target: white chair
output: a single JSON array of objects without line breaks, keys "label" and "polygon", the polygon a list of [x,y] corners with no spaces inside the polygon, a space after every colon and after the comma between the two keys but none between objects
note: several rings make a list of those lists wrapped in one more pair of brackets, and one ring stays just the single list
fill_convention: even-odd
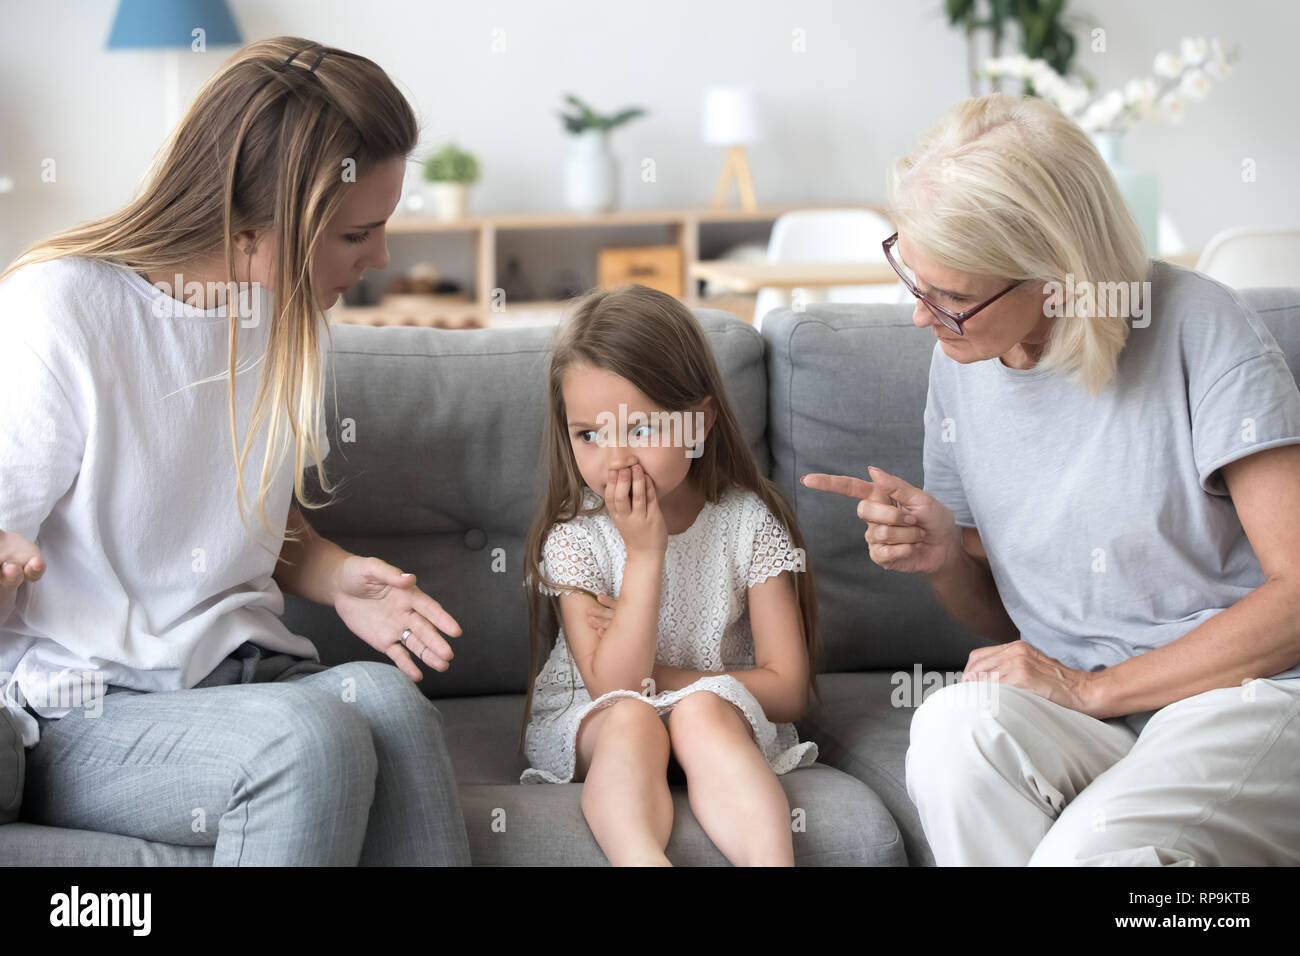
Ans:
[{"label": "white chair", "polygon": [[1235,289],[1271,286],[1300,286],[1300,226],[1243,226],[1229,229],[1219,233],[1210,240],[1197,262],[1195,269]]},{"label": "white chair", "polygon": [[[886,262],[880,244],[895,231],[886,219],[866,209],[828,209],[824,210],[803,210],[784,214],[775,221],[769,240],[767,262],[853,261]],[[912,299],[900,282],[886,285],[844,286],[804,290],[803,301],[856,302],[902,302]],[[759,329],[763,318],[770,309],[791,304],[790,291],[766,287],[759,290],[755,303],[754,326]]]}]

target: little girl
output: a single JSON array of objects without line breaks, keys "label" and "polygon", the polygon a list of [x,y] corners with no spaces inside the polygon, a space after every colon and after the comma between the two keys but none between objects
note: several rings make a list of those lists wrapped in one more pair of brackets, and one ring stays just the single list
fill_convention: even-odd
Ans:
[{"label": "little girl", "polygon": [[584,299],[558,333],[551,357],[544,456],[547,479],[544,503],[529,531],[525,555],[534,682],[527,697],[524,748],[530,764],[520,783],[583,781],[582,809],[594,836],[612,864],[669,865],[664,850],[673,826],[668,771],[684,774],[693,813],[706,833],[733,865],[794,865],[790,808],[777,776],[815,762],[817,746],[799,741],[792,722],[800,717],[814,682],[815,603],[801,535],[789,506],[757,466],[732,412],[707,339],[691,312],[671,296],[638,285],[594,294]]}]

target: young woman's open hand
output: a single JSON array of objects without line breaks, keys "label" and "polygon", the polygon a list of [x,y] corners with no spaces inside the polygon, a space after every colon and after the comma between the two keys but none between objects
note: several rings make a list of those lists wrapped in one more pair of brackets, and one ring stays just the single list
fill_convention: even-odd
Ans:
[{"label": "young woman's open hand", "polygon": [[34,582],[40,579],[46,567],[38,548],[31,542],[16,534],[0,531],[0,621],[4,620],[14,605],[18,587],[25,582]]},{"label": "young woman's open hand", "polygon": [[659,509],[653,480],[645,473],[638,463],[629,468],[609,470],[603,494],[606,507],[616,528],[622,537],[629,556],[635,553],[664,555],[667,545],[666,523]]},{"label": "young woman's open hand", "polygon": [[[334,606],[341,619],[356,636],[388,656],[413,680],[422,681],[423,675],[412,659],[412,654],[434,670],[446,672],[454,655],[444,635],[460,636],[462,632],[457,622],[435,601],[416,586],[414,574],[406,575],[380,558],[351,555],[340,564]],[[403,632],[409,629],[411,633],[402,641]]]}]

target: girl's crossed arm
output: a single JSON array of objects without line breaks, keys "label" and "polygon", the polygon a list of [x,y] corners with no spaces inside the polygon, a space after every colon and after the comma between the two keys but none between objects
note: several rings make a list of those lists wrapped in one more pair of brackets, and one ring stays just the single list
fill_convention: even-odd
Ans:
[{"label": "girl's crossed arm", "polygon": [[622,591],[616,613],[606,629],[598,632],[588,621],[588,611],[601,606],[590,595],[583,593],[567,593],[560,596],[560,609],[568,646],[590,696],[593,700],[612,690],[627,689],[642,693],[643,681],[652,677],[657,641],[659,606],[663,559],[634,560],[630,554],[624,572]]},{"label": "girl's crossed arm", "polygon": [[[782,572],[748,589],[749,612],[754,641],[755,665],[752,669],[723,671],[742,683],[761,705],[767,718],[774,723],[793,722],[801,717],[806,706],[809,677],[809,660],[791,572]],[[716,673],[658,665],[653,669],[657,692],[680,689],[703,677],[716,676]],[[621,598],[617,606],[621,610]]]},{"label": "girl's crossed arm", "polygon": [[589,612],[602,606],[588,594],[565,594],[560,597],[561,614],[569,648],[592,700],[615,689],[628,689],[642,694],[644,681],[653,677],[658,635],[658,623],[667,537],[666,527],[656,499],[654,485],[638,465],[610,474],[603,495],[612,520],[623,539],[627,553],[620,598],[612,619],[602,634],[588,622]]}]

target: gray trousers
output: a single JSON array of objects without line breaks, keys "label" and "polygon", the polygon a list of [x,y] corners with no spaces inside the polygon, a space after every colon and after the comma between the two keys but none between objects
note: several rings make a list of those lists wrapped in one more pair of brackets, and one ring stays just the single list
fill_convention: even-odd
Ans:
[{"label": "gray trousers", "polygon": [[74,709],[61,719],[40,718],[41,741],[28,751],[21,818],[32,823],[116,833],[169,844],[214,846],[214,865],[470,865],[468,842],[440,713],[411,680],[392,664],[358,661],[332,667],[244,643],[193,689],[170,692],[142,692],[110,685],[100,707]]}]

